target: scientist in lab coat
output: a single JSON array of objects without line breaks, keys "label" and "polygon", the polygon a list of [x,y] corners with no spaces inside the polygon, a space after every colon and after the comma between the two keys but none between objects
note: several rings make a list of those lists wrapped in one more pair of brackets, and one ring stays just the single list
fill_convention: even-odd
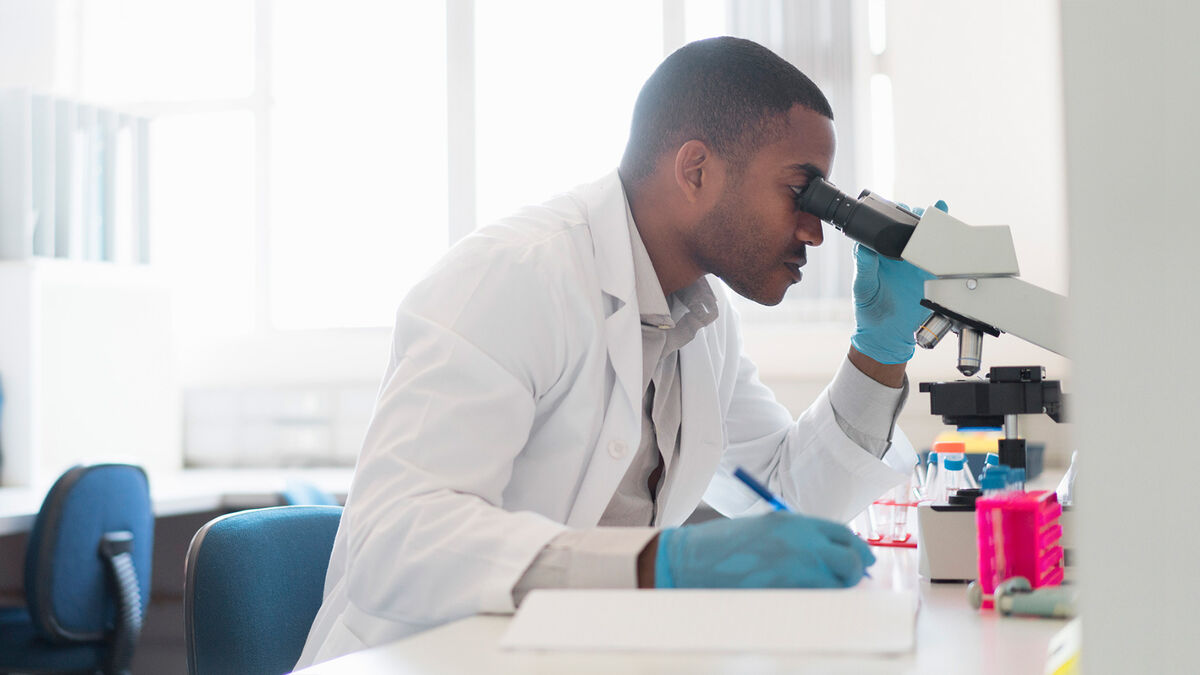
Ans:
[{"label": "scientist in lab coat", "polygon": [[[511,612],[530,589],[565,587],[836,587],[856,584],[874,557],[842,524],[887,490],[907,480],[916,457],[893,423],[906,395],[905,363],[913,354],[913,332],[928,313],[920,307],[924,274],[859,248],[854,288],[857,326],[847,358],[828,387],[797,420],[776,401],[744,353],[737,314],[715,276],[743,297],[774,306],[801,277],[807,248],[823,243],[821,221],[796,209],[792,188],[829,173],[836,152],[832,110],[821,91],[797,69],[754,42],[728,37],[689,43],[663,61],[639,94],[627,147],[618,171],[479,230],[459,242],[404,299],[397,313],[391,354],[333,548],[321,605],[298,667],[383,643],[479,612]],[[729,475],[744,466],[799,513],[775,513]],[[680,527],[702,500],[730,518]],[[796,344],[795,359],[805,359],[805,344]]]}]

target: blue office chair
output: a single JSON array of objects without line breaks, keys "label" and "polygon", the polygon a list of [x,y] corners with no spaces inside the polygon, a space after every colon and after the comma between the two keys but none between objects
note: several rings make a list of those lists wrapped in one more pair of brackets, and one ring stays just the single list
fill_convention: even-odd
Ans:
[{"label": "blue office chair", "polygon": [[327,566],[343,508],[330,506],[284,506],[238,512],[213,519],[195,534],[187,555],[184,603],[188,668],[190,675],[277,675],[291,671],[300,655],[312,623],[321,604]]},{"label": "blue office chair", "polygon": [[285,490],[280,494],[285,505],[294,506],[308,505],[339,506],[338,500],[330,493],[307,481],[296,479],[289,479],[286,484]]},{"label": "blue office chair", "polygon": [[29,537],[25,566],[25,590],[27,607],[0,608],[0,672],[43,673],[78,672],[116,674],[128,673],[143,619],[143,601],[149,597],[154,523],[147,478],[141,467],[119,464],[76,466],[64,473],[50,489],[36,518]]}]

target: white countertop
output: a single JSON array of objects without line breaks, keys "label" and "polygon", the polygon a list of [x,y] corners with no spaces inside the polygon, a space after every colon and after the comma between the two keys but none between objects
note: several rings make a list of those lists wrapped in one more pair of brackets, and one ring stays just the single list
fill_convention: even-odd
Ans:
[{"label": "white countertop", "polygon": [[862,584],[889,589],[918,589],[921,600],[916,627],[916,649],[900,656],[826,655],[743,653],[570,652],[505,651],[496,646],[512,618],[507,616],[478,616],[464,619],[391,644],[352,654],[297,672],[306,675],[393,673],[420,675],[459,673],[521,674],[536,673],[687,673],[756,674],[810,672],[833,673],[982,673],[1002,675],[1043,672],[1050,640],[1066,624],[1065,620],[1007,617],[972,609],[966,602],[966,584],[932,584],[918,578],[916,550],[875,547],[879,562],[871,570],[873,577]]}]

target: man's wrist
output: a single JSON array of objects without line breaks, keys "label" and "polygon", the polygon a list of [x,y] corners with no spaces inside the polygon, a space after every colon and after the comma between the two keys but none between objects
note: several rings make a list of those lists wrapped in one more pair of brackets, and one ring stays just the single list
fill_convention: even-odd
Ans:
[{"label": "man's wrist", "polygon": [[848,358],[852,364],[864,374],[883,385],[897,389],[903,386],[906,367],[906,363],[884,364],[860,352],[852,345],[849,351]]},{"label": "man's wrist", "polygon": [[655,588],[655,567],[659,538],[657,534],[645,547],[638,556],[637,561],[637,582],[638,588]]}]

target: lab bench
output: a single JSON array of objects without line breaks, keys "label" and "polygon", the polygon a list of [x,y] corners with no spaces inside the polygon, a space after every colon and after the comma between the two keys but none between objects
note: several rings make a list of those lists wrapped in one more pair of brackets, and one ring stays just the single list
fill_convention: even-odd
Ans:
[{"label": "lab bench", "polygon": [[894,590],[917,590],[921,602],[916,616],[915,647],[911,652],[888,656],[822,654],[706,652],[530,651],[505,650],[497,646],[512,619],[508,616],[482,615],[463,619],[387,645],[354,653],[297,671],[298,675],[365,675],[402,672],[413,675],[488,672],[496,675],[535,673],[621,673],[756,674],[808,672],[836,673],[925,673],[948,672],[999,674],[1043,672],[1051,639],[1067,624],[1066,620],[999,616],[991,611],[981,612],[968,606],[966,584],[933,584],[917,576],[917,558],[915,549],[875,547],[878,562],[861,585]]}]

